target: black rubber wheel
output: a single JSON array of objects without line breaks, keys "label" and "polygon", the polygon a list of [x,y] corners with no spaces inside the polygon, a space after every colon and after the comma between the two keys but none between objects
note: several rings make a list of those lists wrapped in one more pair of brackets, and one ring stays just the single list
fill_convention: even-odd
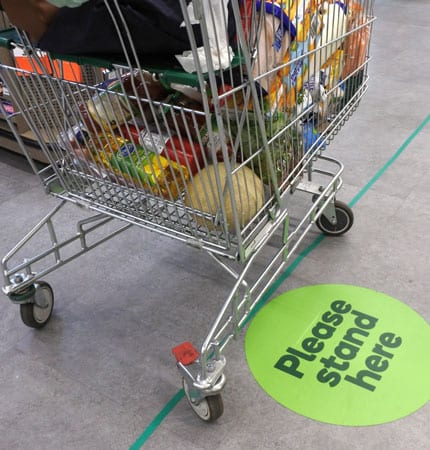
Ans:
[{"label": "black rubber wheel", "polygon": [[333,224],[323,213],[316,222],[317,227],[325,234],[329,236],[337,236],[341,235],[345,233],[352,227],[354,219],[353,213],[351,208],[345,203],[341,201],[335,200],[334,203],[335,210],[337,223]]},{"label": "black rubber wheel", "polygon": [[187,383],[183,379],[183,385],[186,397],[192,409],[197,416],[202,420],[206,422],[213,422],[219,418],[224,412],[224,407],[222,398],[221,394],[219,394],[208,396],[202,399],[197,403],[193,402],[190,398]]},{"label": "black rubber wheel", "polygon": [[26,326],[37,329],[43,328],[48,322],[50,320],[54,304],[54,295],[51,287],[47,282],[40,281],[34,285],[35,291],[32,303],[25,303],[20,305],[20,313],[22,321]]}]

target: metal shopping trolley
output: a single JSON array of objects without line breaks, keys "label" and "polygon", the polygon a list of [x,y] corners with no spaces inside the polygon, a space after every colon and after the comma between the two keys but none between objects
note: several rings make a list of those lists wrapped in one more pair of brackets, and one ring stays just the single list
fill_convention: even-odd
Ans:
[{"label": "metal shopping trolley", "polygon": [[[180,27],[188,39],[189,49],[173,55],[148,55],[139,47],[134,27],[117,0],[104,0],[115,42],[122,50],[101,56],[64,54],[34,47],[24,34],[14,29],[3,31],[2,44],[12,56],[8,64],[0,64],[0,77],[14,101],[15,113],[2,112],[22,145],[22,138],[13,126],[15,116],[23,116],[50,164],[40,169],[29,159],[46,192],[60,201],[2,260],[5,295],[20,307],[22,321],[30,327],[41,328],[49,321],[54,303],[53,289],[41,278],[133,225],[173,238],[207,253],[233,281],[231,291],[198,348],[186,341],[173,349],[188,401],[201,420],[215,421],[223,412],[221,392],[225,383],[225,348],[240,332],[270,284],[276,279],[314,224],[325,234],[336,236],[347,232],[353,224],[352,209],[335,197],[342,184],[342,163],[329,156],[327,147],[353,113],[367,89],[370,35],[373,19],[373,0],[322,1],[318,0],[261,1],[249,0],[180,0]],[[66,239],[58,239],[54,219],[69,202],[92,212],[77,222],[76,232]],[[46,234],[48,244],[35,254],[32,249],[42,233]]]}]

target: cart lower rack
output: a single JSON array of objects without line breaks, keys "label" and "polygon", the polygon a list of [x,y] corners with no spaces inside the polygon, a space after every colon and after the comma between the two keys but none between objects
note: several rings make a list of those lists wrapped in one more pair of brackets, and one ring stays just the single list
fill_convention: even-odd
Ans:
[{"label": "cart lower rack", "polygon": [[[176,346],[173,350],[191,408],[205,421],[213,421],[223,413],[221,392],[225,382],[225,347],[242,329],[269,285],[275,280],[315,223],[325,234],[336,236],[347,232],[354,222],[351,209],[335,197],[341,186],[342,163],[328,155],[331,142],[355,110],[367,89],[370,36],[373,19],[373,0],[328,1],[314,0],[292,0],[287,2],[240,0],[179,0],[154,9],[150,18],[164,25],[150,29],[159,35],[148,41],[142,34],[148,21],[142,5],[150,2],[105,1],[104,8],[94,9],[90,1],[77,8],[61,10],[36,47],[17,29],[4,31],[1,41],[11,57],[0,65],[0,77],[13,100],[14,111],[1,109],[25,152],[25,148],[14,123],[15,116],[24,118],[50,164],[41,170],[28,158],[47,193],[59,199],[59,204],[38,223],[2,260],[3,292],[20,307],[23,322],[30,327],[41,328],[50,320],[54,300],[53,289],[41,278],[133,225],[173,238],[204,251],[223,268],[233,282],[230,293],[197,350],[190,342]],[[72,203],[85,208],[85,218],[76,222],[76,232],[64,240],[57,237],[55,221],[65,205]],[[91,20],[106,30],[103,43],[90,32],[80,33],[83,22]],[[77,34],[65,43],[58,35],[65,23]],[[47,244],[39,253],[33,250],[43,233]],[[162,38],[168,32],[175,36],[174,43]],[[256,260],[262,263],[256,272]]]}]

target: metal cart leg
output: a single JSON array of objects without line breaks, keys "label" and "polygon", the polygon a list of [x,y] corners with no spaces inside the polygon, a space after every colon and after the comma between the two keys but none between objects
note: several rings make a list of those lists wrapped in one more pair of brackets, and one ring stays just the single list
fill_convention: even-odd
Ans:
[{"label": "metal cart leg", "polygon": [[[71,237],[60,241],[57,237],[53,220],[67,202],[63,200],[34,227],[13,249],[4,256],[1,263],[4,282],[3,291],[13,303],[20,305],[21,317],[26,325],[35,328],[42,328],[50,319],[54,303],[53,290],[49,284],[40,280],[40,278],[87,252],[130,227],[129,223],[119,222],[120,226],[113,231],[104,229],[105,234],[89,243],[88,235],[93,235],[95,231],[101,229],[113,220],[113,218],[100,213],[77,222],[76,231]],[[42,230],[48,233],[51,244],[49,248],[32,257],[26,258],[21,262],[15,262],[17,253],[23,250],[27,250]],[[78,241],[79,247],[70,255],[70,245]],[[36,263],[42,264],[42,268],[37,271],[33,268]],[[64,254],[64,247],[68,247],[68,255]]]}]

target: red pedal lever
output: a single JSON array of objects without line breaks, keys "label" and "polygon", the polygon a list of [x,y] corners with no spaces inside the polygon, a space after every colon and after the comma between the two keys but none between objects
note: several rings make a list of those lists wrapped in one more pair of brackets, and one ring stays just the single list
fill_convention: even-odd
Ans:
[{"label": "red pedal lever", "polygon": [[191,343],[187,341],[180,344],[172,349],[172,352],[175,357],[177,361],[186,366],[191,364],[197,360],[199,356],[199,353],[195,347]]}]

